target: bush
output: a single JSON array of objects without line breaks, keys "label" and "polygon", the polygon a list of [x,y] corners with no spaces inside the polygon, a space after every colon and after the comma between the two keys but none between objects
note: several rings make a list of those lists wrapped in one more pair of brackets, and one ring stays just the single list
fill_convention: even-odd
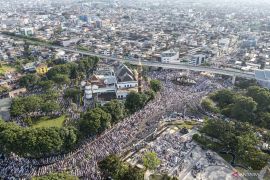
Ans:
[{"label": "bush", "polygon": [[202,100],[201,104],[202,108],[206,110],[207,111],[215,113],[219,113],[220,111],[215,105],[215,104],[211,99],[207,98],[206,98]]}]

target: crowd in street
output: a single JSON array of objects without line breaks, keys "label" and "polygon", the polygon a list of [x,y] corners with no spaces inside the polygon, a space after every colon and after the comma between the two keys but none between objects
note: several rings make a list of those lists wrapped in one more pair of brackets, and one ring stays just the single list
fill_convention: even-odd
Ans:
[{"label": "crowd in street", "polygon": [[5,156],[4,154],[0,154],[0,179],[18,179],[24,177],[33,175],[33,173],[34,173],[32,169],[34,168],[29,159],[21,158],[13,154],[10,156]]},{"label": "crowd in street", "polygon": [[[178,71],[169,71],[165,70],[160,72],[154,72],[149,76],[153,79],[161,79],[163,84],[162,91],[157,95],[155,99],[151,101],[142,109],[120,122],[110,129],[107,130],[100,135],[81,146],[78,150],[67,155],[51,158],[51,163],[46,163],[46,165],[34,166],[31,161],[23,164],[24,159],[22,158],[19,163],[15,163],[11,158],[9,163],[6,164],[6,169],[12,169],[9,174],[7,171],[0,171],[0,177],[11,177],[20,172],[21,177],[29,177],[33,175],[42,175],[54,172],[68,171],[72,174],[81,177],[87,177],[94,180],[97,179],[101,179],[101,175],[98,169],[98,162],[100,161],[110,154],[120,154],[124,152],[126,148],[132,145],[148,134],[152,132],[157,128],[162,116],[168,113],[176,111],[179,112],[184,110],[188,104],[199,103],[201,98],[206,95],[213,86],[213,84],[220,84],[220,83],[211,81],[212,85],[208,83],[209,78],[205,77],[196,77],[196,84],[192,86],[183,86],[175,85],[170,80],[180,74]],[[224,87],[222,83],[220,88]],[[30,166],[32,170],[28,170]]]}]

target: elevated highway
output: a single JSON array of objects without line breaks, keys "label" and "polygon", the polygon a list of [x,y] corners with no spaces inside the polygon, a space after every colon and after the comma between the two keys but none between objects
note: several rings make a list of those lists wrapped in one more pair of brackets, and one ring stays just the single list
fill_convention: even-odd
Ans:
[{"label": "elevated highway", "polygon": [[[255,76],[254,72],[246,72],[239,70],[235,69],[217,68],[205,66],[194,66],[186,64],[180,63],[179,64],[163,63],[155,61],[151,61],[141,60],[142,65],[147,66],[156,67],[160,67],[164,68],[173,69],[188,70],[202,72],[209,72],[209,73],[225,75],[235,77],[241,77],[249,79],[251,79],[255,78]],[[138,65],[140,60],[136,59],[130,59],[120,58],[102,55],[89,52],[66,48],[59,46],[51,46],[51,47],[69,52],[77,53],[79,54],[91,56],[95,56],[103,59],[112,60],[122,62],[127,62],[134,65]]]},{"label": "elevated highway", "polygon": [[[171,69],[188,70],[202,72],[208,72],[210,73],[223,75],[232,76],[234,80],[232,81],[235,81],[235,77],[240,77],[250,79],[254,79],[255,77],[255,73],[253,72],[245,72],[240,70],[234,69],[219,68],[203,66],[194,66],[186,64],[174,64],[164,63],[153,61],[149,61],[141,60],[142,65],[147,66],[155,67],[159,67]],[[82,55],[93,56],[98,57],[102,59],[112,60],[122,62],[127,62],[131,64],[135,65],[139,64],[139,60],[134,58],[128,58],[130,59],[107,56],[99,54],[89,52],[76,49],[67,48],[60,46],[51,45],[47,43],[39,42],[31,40],[25,39],[28,42],[42,46],[48,47],[51,48],[59,49],[63,50],[67,52],[77,53]],[[4,34],[0,32],[3,36],[6,36],[19,39],[23,39],[24,38]]]}]

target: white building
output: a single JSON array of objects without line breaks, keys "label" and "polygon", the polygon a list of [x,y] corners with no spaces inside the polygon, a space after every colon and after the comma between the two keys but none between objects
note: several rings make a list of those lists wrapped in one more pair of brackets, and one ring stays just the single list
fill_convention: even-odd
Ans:
[{"label": "white building", "polygon": [[122,64],[121,64],[117,67],[116,68],[116,76],[118,80],[117,85],[116,97],[119,99],[125,99],[130,92],[133,91],[138,91],[138,82],[134,74],[131,69],[129,69],[126,65]]},{"label": "white building", "polygon": [[116,95],[117,99],[126,99],[126,98],[131,91],[138,92],[138,88],[136,86],[135,88],[123,89],[118,89],[116,93]]},{"label": "white building", "polygon": [[119,82],[117,83],[117,87],[118,89],[122,89],[133,88],[138,86],[138,82],[136,81],[127,81],[123,82]]},{"label": "white building", "polygon": [[166,51],[161,53],[161,62],[164,63],[177,63],[181,62],[179,60],[179,52],[176,51],[171,49],[172,50],[168,50]]},{"label": "white building", "polygon": [[34,34],[34,29],[32,28],[21,28],[20,31],[21,34],[26,36],[30,36]]},{"label": "white building", "polygon": [[270,89],[270,69],[267,69],[263,70],[255,70],[255,77],[258,83],[262,86],[266,88]]},{"label": "white building", "polygon": [[92,86],[90,85],[86,85],[85,88],[85,97],[84,95],[85,99],[89,100],[92,99],[93,95],[92,97],[93,93]]},{"label": "white building", "polygon": [[190,58],[189,63],[189,64],[194,66],[198,66],[207,62],[207,60],[206,62],[207,56],[204,54],[198,54],[194,55]]}]

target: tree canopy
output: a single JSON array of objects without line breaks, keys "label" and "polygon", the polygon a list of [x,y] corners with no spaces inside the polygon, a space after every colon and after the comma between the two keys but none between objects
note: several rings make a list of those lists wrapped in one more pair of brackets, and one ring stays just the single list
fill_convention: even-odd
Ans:
[{"label": "tree canopy", "polygon": [[50,113],[54,111],[58,111],[60,108],[60,107],[57,101],[58,94],[54,92],[50,91],[49,90],[46,94],[34,95],[23,97],[17,97],[12,100],[10,112],[13,117],[17,116],[28,115],[33,112],[41,111],[42,112],[46,113]]},{"label": "tree canopy", "polygon": [[143,157],[142,160],[143,160],[143,164],[147,169],[151,170],[155,170],[160,164],[160,159],[158,158],[156,153],[154,152],[146,152]]},{"label": "tree canopy", "polygon": [[144,176],[144,171],[130,166],[126,163],[122,161],[121,160],[118,156],[114,155],[109,155],[103,160],[98,163],[98,166],[101,171],[104,178],[109,178],[109,177],[116,180],[142,180]]},{"label": "tree canopy", "polygon": [[69,83],[70,79],[75,79],[80,78],[80,77],[82,74],[88,77],[93,71],[93,70],[96,66],[99,60],[97,57],[86,57],[75,63],[71,63],[59,64],[54,66],[48,71],[47,76],[49,80],[53,80],[56,83],[66,84]]},{"label": "tree canopy", "polygon": [[248,122],[254,125],[270,129],[270,115],[269,117],[270,109],[270,90],[256,86],[250,86],[244,94],[243,92],[239,93],[229,90],[221,90],[214,93],[209,96],[210,99],[203,100],[201,104],[204,109],[212,112],[217,113],[221,112],[221,114],[234,119],[244,122]]},{"label": "tree canopy", "polygon": [[136,92],[130,92],[126,99],[125,104],[126,109],[131,113],[133,113],[139,110],[144,107],[144,106],[146,103],[148,99],[148,98],[145,94],[141,94]]},{"label": "tree canopy", "polygon": [[233,103],[234,101],[234,95],[235,95],[232,91],[225,89],[223,90],[221,90],[215,93],[210,96],[211,99],[218,103],[218,107],[219,106],[222,108],[226,107],[228,105]]},{"label": "tree canopy", "polygon": [[81,93],[81,90],[78,88],[69,88],[65,90],[64,94],[64,98],[68,98],[72,99],[73,102],[76,103],[79,101]]},{"label": "tree canopy", "polygon": [[94,109],[89,111],[85,113],[79,123],[79,128],[82,133],[87,136],[88,135],[92,136],[97,134],[97,133],[101,132],[110,126],[111,122],[111,115],[100,108],[96,108]]},{"label": "tree canopy", "polygon": [[101,171],[105,177],[112,177],[114,179],[121,179],[127,170],[127,166],[122,162],[118,156],[114,155],[110,155],[100,162],[99,163],[98,165]]},{"label": "tree canopy", "polygon": [[[231,121],[229,122],[218,119],[210,119],[206,120],[201,132],[206,135],[217,139],[221,142],[217,144],[219,145],[217,150],[225,150],[233,153],[237,155],[237,158],[244,162],[246,167],[250,167],[255,170],[259,170],[263,168],[267,163],[270,159],[269,155],[263,152],[257,148],[260,139],[256,135],[253,127],[247,123],[239,122],[235,122]],[[203,142],[200,136],[196,135],[193,139],[199,142]],[[208,140],[204,142],[210,142],[209,138]]]},{"label": "tree canopy", "polygon": [[162,86],[161,87],[161,82],[158,80],[151,80],[150,82],[150,86],[153,91],[156,92],[160,91]]},{"label": "tree canopy", "polygon": [[20,77],[19,83],[21,87],[26,87],[24,88],[30,89],[34,87],[40,79],[36,74],[28,74],[26,75],[21,78]]},{"label": "tree canopy", "polygon": [[243,96],[236,96],[234,100],[235,102],[233,106],[231,108],[231,115],[232,117],[242,121],[247,121],[251,122],[254,117],[254,112],[255,112],[257,108],[257,104],[252,98]]},{"label": "tree canopy", "polygon": [[46,128],[23,128],[13,123],[7,123],[0,120],[0,145],[1,147],[0,152],[3,153],[8,154],[12,152],[24,157],[44,157],[58,154],[63,152],[67,152],[73,148],[77,142],[77,132],[75,128],[69,127],[58,128],[54,127]]},{"label": "tree canopy", "polygon": [[123,103],[117,100],[113,100],[109,102],[104,105],[102,109],[111,115],[112,119],[112,123],[116,123],[120,121],[124,118],[124,107]]}]

